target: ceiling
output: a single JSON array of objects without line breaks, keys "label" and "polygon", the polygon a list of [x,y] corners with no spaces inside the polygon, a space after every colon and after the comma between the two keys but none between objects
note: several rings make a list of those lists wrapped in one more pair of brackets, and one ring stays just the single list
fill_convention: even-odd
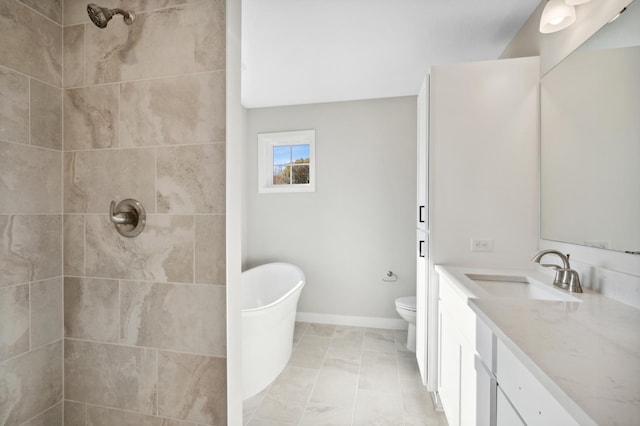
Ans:
[{"label": "ceiling", "polygon": [[493,59],[497,58],[541,1],[538,0],[242,0],[242,104],[249,108],[416,95],[422,80],[431,65]]}]

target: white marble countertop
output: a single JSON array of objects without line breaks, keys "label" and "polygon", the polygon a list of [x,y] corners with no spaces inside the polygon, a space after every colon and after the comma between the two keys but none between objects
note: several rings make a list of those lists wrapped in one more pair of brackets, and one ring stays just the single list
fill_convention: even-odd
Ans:
[{"label": "white marble countertop", "polygon": [[548,284],[553,290],[550,277],[532,270],[486,269],[445,266],[436,266],[437,272],[451,280],[462,297],[466,297],[470,307],[492,330],[497,337],[503,342],[580,424],[617,425],[637,425],[640,421],[640,310],[587,290],[581,294],[570,293],[581,301],[574,302],[495,297],[487,293],[464,274],[479,274],[526,275]]}]

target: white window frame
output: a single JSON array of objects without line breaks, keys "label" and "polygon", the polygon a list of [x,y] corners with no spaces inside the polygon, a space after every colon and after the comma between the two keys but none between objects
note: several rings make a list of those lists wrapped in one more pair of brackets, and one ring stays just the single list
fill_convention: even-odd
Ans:
[{"label": "white window frame", "polygon": [[[258,193],[284,193],[307,192],[315,192],[316,183],[315,168],[316,163],[315,152],[315,130],[304,130],[300,131],[290,131],[284,132],[262,133],[258,134]],[[276,146],[291,146],[293,145],[309,145],[310,156],[309,169],[309,184],[273,185],[273,148]]]}]

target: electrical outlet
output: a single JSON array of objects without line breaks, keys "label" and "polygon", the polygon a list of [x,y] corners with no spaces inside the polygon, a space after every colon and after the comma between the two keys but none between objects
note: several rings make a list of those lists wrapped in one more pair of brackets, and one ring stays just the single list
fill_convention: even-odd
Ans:
[{"label": "electrical outlet", "polygon": [[472,239],[471,242],[471,251],[474,252],[492,252],[493,250],[494,245],[494,241],[491,239]]}]

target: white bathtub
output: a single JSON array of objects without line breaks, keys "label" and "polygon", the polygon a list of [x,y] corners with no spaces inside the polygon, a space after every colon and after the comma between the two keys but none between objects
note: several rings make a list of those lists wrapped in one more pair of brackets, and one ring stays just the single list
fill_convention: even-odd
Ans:
[{"label": "white bathtub", "polygon": [[244,399],[249,398],[266,388],[283,370],[291,355],[297,303],[302,289],[305,283],[305,276],[302,270],[295,265],[284,263],[269,263],[242,272],[242,354],[243,394]]}]

